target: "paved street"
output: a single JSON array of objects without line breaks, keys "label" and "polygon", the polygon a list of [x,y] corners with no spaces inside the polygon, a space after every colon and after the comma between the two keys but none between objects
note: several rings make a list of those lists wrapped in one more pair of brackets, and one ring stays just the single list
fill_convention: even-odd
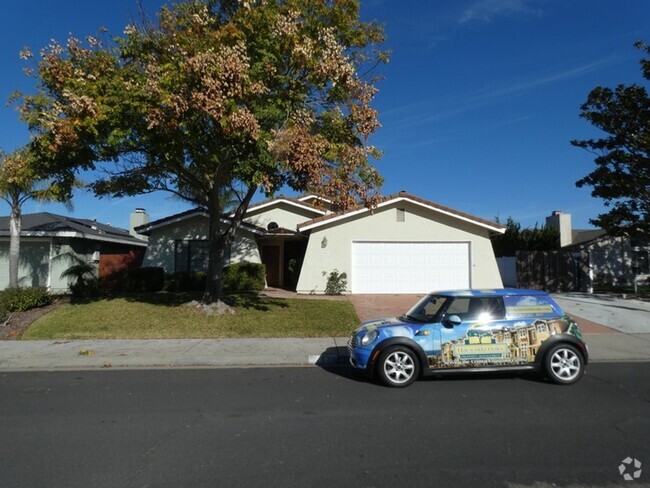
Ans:
[{"label": "paved street", "polygon": [[[499,376],[427,379],[404,390],[387,389],[357,377],[347,368],[273,368],[261,369],[90,371],[1,373],[0,383],[0,486],[12,488],[139,487],[288,487],[292,486],[425,487],[521,486],[538,488],[555,486],[576,487],[650,486],[650,363],[591,363],[586,377],[572,387],[559,387],[533,377]],[[641,478],[626,483],[617,468],[628,455],[644,463]]]}]

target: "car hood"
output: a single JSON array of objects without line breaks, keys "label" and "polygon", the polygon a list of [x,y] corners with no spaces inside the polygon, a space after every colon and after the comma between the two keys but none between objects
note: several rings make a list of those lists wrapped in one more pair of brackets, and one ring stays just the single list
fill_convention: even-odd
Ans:
[{"label": "car hood", "polygon": [[388,317],[386,318],[374,319],[363,322],[357,327],[356,331],[364,330],[368,330],[373,328],[377,328],[389,326],[404,325],[413,325],[412,323],[406,322],[397,317]]}]

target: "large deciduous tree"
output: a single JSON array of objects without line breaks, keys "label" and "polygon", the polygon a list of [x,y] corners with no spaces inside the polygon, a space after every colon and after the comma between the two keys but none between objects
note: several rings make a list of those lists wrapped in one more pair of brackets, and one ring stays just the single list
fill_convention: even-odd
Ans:
[{"label": "large deciduous tree", "polygon": [[[592,193],[594,197],[602,198],[610,210],[591,220],[593,224],[604,228],[614,235],[639,236],[648,238],[650,234],[650,99],[646,87],[638,84],[626,85],[620,84],[615,89],[596,87],[591,91],[585,104],[582,105],[580,116],[608,135],[600,139],[576,140],[570,142],[575,146],[589,150],[595,154],[596,169],[576,183],[577,187],[589,186],[593,187]],[[644,79],[650,80],[650,59],[641,59],[641,65]],[[638,41],[635,46],[650,55],[650,47]]]},{"label": "large deciduous tree", "polygon": [[[255,192],[261,188],[269,195],[286,185],[298,191],[312,191],[329,195],[342,209],[363,200],[369,206],[377,199],[381,178],[369,161],[380,156],[368,139],[380,124],[371,103],[376,93],[376,79],[370,77],[376,65],[388,58],[380,49],[384,30],[373,22],[360,22],[358,0],[189,0],[162,8],[155,23],[144,19],[128,27],[108,45],[91,36],[84,42],[71,37],[64,47],[55,43],[43,50],[35,73],[40,89],[35,95],[18,95],[23,116],[35,134],[34,150],[69,179],[71,171],[92,169],[105,172],[91,186],[97,195],[132,195],[164,189],[206,209],[209,215],[209,270],[204,303],[219,300],[224,252],[230,243]],[[243,196],[228,225],[221,224],[223,195],[235,189]]]},{"label": "large deciduous tree", "polygon": [[71,190],[74,185],[68,185],[44,180],[42,171],[29,148],[25,147],[8,154],[0,152],[0,199],[6,202],[10,208],[9,226],[10,234],[9,257],[9,288],[18,287],[18,274],[20,250],[20,241],[22,225],[22,208],[24,203],[32,199],[40,201],[58,201],[70,205]]}]

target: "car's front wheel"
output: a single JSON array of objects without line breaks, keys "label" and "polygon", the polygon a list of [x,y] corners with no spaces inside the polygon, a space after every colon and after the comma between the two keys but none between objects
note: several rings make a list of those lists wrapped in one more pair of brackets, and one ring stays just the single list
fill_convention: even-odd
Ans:
[{"label": "car's front wheel", "polygon": [[545,371],[550,380],[558,384],[570,384],[574,383],[580,379],[584,372],[584,359],[580,352],[573,346],[568,344],[561,344],[552,348],[547,354],[545,358]]},{"label": "car's front wheel", "polygon": [[416,353],[407,347],[401,346],[394,346],[385,350],[381,355],[377,366],[379,377],[385,385],[393,387],[405,387],[413,383],[417,378],[419,374],[419,362]]}]

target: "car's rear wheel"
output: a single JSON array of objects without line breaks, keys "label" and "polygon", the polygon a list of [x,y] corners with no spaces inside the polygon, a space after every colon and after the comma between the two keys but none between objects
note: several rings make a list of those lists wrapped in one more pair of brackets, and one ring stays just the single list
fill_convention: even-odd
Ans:
[{"label": "car's rear wheel", "polygon": [[584,372],[584,359],[582,355],[574,346],[567,344],[560,344],[552,348],[547,354],[545,358],[545,371],[550,380],[558,384],[571,384],[577,382],[582,376]]},{"label": "car's rear wheel", "polygon": [[394,346],[385,350],[381,355],[378,362],[378,371],[379,377],[384,384],[391,387],[405,387],[413,383],[417,378],[419,374],[419,362],[416,353],[407,347],[401,346]]}]

